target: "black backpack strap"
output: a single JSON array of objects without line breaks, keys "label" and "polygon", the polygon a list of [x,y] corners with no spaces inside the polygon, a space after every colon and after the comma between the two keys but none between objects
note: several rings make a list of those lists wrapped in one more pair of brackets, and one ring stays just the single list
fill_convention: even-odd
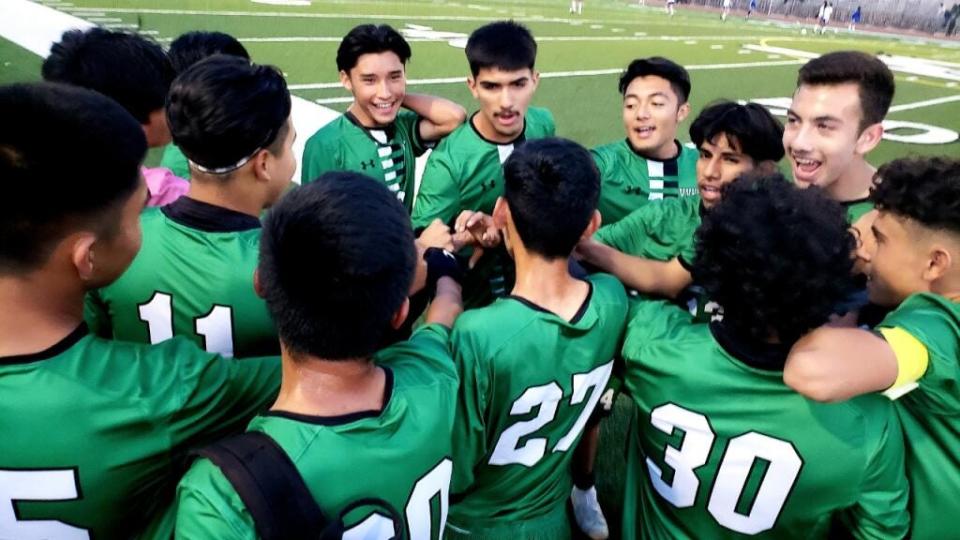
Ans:
[{"label": "black backpack strap", "polygon": [[258,535],[264,540],[281,540],[316,539],[323,536],[329,521],[317,504],[291,459],[273,439],[263,432],[251,431],[219,441],[199,450],[195,454],[209,459],[220,468],[235,489],[253,518]]}]

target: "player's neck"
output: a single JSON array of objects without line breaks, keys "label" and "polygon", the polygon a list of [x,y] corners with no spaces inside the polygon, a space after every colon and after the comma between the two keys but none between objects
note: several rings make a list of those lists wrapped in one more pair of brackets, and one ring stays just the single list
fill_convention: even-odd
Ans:
[{"label": "player's neck", "polygon": [[306,415],[330,417],[360,412],[381,410],[385,404],[386,374],[384,370],[368,359],[330,361],[308,356],[295,362],[284,347],[282,365],[282,382],[277,400],[271,409]]},{"label": "player's neck", "polygon": [[192,179],[189,189],[186,195],[192,199],[209,204],[249,215],[258,218],[264,209],[264,202],[258,194],[241,188],[246,183],[240,178],[235,178],[225,183],[215,181],[205,180],[199,181]]},{"label": "player's neck", "polygon": [[[501,135],[481,112],[473,115],[469,120],[476,131],[484,140],[497,144],[508,144],[514,142],[523,134],[523,130],[514,135]],[[525,123],[525,116],[521,121]]]},{"label": "player's neck", "polygon": [[0,326],[0,356],[8,356],[30,354],[44,351],[62,340],[77,328],[83,320],[83,301],[85,292],[79,284],[67,284],[49,273],[42,270],[23,277],[0,277]]},{"label": "player's neck", "polygon": [[826,191],[829,197],[839,202],[846,202],[864,199],[869,195],[876,169],[862,158],[856,158],[836,181],[827,186]]},{"label": "player's neck", "polygon": [[514,246],[514,254],[516,269],[516,282],[511,294],[522,298],[556,314],[566,320],[571,320],[580,310],[589,293],[590,288],[587,283],[570,275],[569,270],[569,262],[567,258],[548,259],[529,253],[521,246]]}]

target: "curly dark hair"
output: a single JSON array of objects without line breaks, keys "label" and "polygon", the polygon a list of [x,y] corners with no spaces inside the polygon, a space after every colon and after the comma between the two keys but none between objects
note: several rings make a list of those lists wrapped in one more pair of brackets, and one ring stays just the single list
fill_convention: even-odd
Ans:
[{"label": "curly dark hair", "polygon": [[929,228],[946,230],[960,234],[960,160],[944,157],[931,157],[929,158],[907,158],[895,160],[881,167],[875,177],[870,197],[878,209],[913,219]]},{"label": "curly dark hair", "polygon": [[855,242],[848,225],[843,207],[816,188],[798,189],[778,173],[765,176],[745,176],[725,186],[721,203],[706,215],[697,233],[697,251],[692,276],[724,310],[723,324],[740,336],[759,341],[775,338],[784,344],[791,344],[808,331],[826,322],[829,316],[854,287],[852,273]]}]

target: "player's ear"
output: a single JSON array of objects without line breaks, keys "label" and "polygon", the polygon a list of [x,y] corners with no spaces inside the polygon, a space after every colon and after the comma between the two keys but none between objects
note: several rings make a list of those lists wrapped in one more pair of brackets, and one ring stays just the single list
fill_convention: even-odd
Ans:
[{"label": "player's ear", "polygon": [[505,229],[510,218],[510,210],[505,198],[501,196],[496,201],[492,216],[496,227],[500,229]]},{"label": "player's ear", "polygon": [[340,81],[344,88],[353,93],[352,83],[350,79],[349,75],[345,70],[340,70],[339,75]]},{"label": "player's ear", "polygon": [[403,324],[409,315],[410,303],[409,298],[405,298],[402,304],[394,314],[390,322],[391,328],[395,330],[399,329]]},{"label": "player's ear", "polygon": [[471,75],[466,78],[466,83],[472,95],[476,99],[478,99],[477,84],[476,79]]},{"label": "player's ear", "polygon": [[594,212],[586,228],[581,236],[581,241],[590,239],[594,234],[600,228],[602,221],[602,216],[598,210],[594,210]]},{"label": "player's ear", "polygon": [[929,283],[937,280],[948,274],[951,271],[953,262],[951,252],[944,245],[937,243],[932,246],[928,258],[927,265],[922,275],[924,280]]},{"label": "player's ear", "polygon": [[690,106],[688,101],[679,106],[677,114],[677,119],[678,123],[682,122],[686,119],[690,112]]},{"label": "player's ear", "polygon": [[861,133],[857,141],[856,148],[856,154],[864,155],[868,153],[878,146],[882,139],[884,130],[881,122],[866,127]]},{"label": "player's ear", "polygon": [[538,86],[539,82],[540,74],[537,70],[532,70],[532,72],[531,81],[534,87],[534,89]]},{"label": "player's ear", "polygon": [[251,160],[252,170],[257,180],[268,181],[271,179],[269,165],[269,160],[273,157],[268,149],[265,148],[258,151],[255,156]]},{"label": "player's ear", "polygon": [[70,259],[76,269],[78,276],[85,282],[90,280],[94,277],[96,267],[95,262],[95,251],[96,237],[93,233],[87,232],[83,232],[72,235],[67,240],[70,247]]},{"label": "player's ear", "polygon": [[265,294],[260,281],[259,268],[254,270],[253,279],[253,286],[255,294],[260,298],[265,298]]}]

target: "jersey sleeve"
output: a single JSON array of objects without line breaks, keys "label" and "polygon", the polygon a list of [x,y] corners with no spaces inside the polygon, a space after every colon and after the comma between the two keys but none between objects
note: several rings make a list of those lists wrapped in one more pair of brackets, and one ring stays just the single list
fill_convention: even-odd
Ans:
[{"label": "jersey sleeve", "polygon": [[229,540],[256,540],[257,534],[252,517],[246,509],[233,487],[217,466],[205,458],[196,461],[181,481],[177,489],[177,510],[175,539],[194,539],[213,538]]},{"label": "jersey sleeve", "polygon": [[98,291],[92,291],[85,294],[84,309],[84,318],[86,323],[92,334],[108,339],[113,338],[112,325],[108,309]]},{"label": "jersey sleeve", "polygon": [[311,182],[324,173],[330,171],[342,170],[342,166],[340,154],[337,150],[324,143],[324,138],[322,128],[309,139],[305,145],[302,161],[301,176],[301,183],[306,184]]},{"label": "jersey sleeve", "polygon": [[410,142],[412,151],[415,156],[421,156],[426,150],[435,146],[436,141],[424,141],[420,132],[421,123],[424,119],[416,113],[406,110],[401,110],[398,114],[395,121],[396,128],[404,134]]},{"label": "jersey sleeve", "polygon": [[546,137],[554,137],[556,133],[556,127],[555,120],[551,112],[547,109],[542,109],[544,114],[545,123],[545,127]]},{"label": "jersey sleeve", "polygon": [[657,210],[653,205],[648,205],[635,210],[619,221],[615,223],[601,227],[595,234],[594,239],[629,255],[644,256],[645,246],[651,239],[656,222]]},{"label": "jersey sleeve", "polygon": [[903,538],[908,532],[910,520],[908,509],[909,489],[904,466],[904,446],[899,422],[891,404],[882,402],[877,408],[874,416],[885,420],[877,430],[878,433],[872,454],[865,469],[866,473],[861,485],[860,495],[856,504],[845,512],[841,517],[854,538],[873,539]]},{"label": "jersey sleeve", "polygon": [[[960,307],[944,298],[924,294],[910,297],[879,324],[877,329],[893,348],[898,362],[898,379],[894,387],[908,385],[914,379],[922,396],[923,408],[928,410],[953,411],[960,409],[960,396],[956,391],[960,378],[960,331]],[[924,368],[924,356],[926,356],[926,367]],[[899,380],[902,372],[904,380]]]},{"label": "jersey sleeve", "polygon": [[427,227],[434,219],[439,218],[445,223],[450,222],[462,209],[457,175],[442,149],[438,148],[429,158],[424,171],[419,191],[414,204],[412,218],[413,228]]},{"label": "jersey sleeve", "polygon": [[480,350],[469,332],[454,330],[451,339],[451,345],[454,351],[454,357],[461,383],[457,401],[457,408],[452,437],[454,468],[453,477],[451,481],[451,494],[464,493],[475,481],[474,471],[481,459],[487,453],[485,420],[491,380]]},{"label": "jersey sleeve", "polygon": [[231,433],[241,431],[255,414],[264,410],[272,403],[278,393],[281,373],[280,359],[276,357],[250,358],[241,360],[231,359],[203,352],[191,343],[174,338],[170,347],[172,355],[165,359],[171,376],[159,375],[153,394],[170,396],[166,399],[172,406],[166,421],[173,447],[195,446]]}]

